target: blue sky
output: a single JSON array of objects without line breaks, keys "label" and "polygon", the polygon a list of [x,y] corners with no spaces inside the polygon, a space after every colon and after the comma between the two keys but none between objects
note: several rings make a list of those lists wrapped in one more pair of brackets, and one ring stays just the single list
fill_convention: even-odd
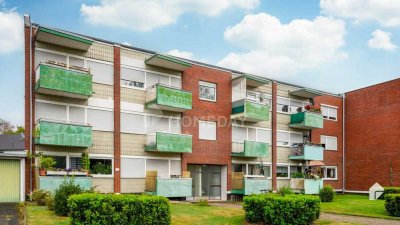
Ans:
[{"label": "blue sky", "polygon": [[63,0],[46,0],[24,1],[0,0],[0,117],[19,125],[23,124],[24,74],[22,36],[22,14],[30,13],[33,22],[85,34],[104,39],[122,43],[126,42],[134,46],[172,54],[280,80],[336,93],[340,93],[400,77],[399,49],[400,41],[400,1],[392,0],[354,0],[350,1],[336,0],[223,0],[219,1],[203,0],[172,0],[168,1],[152,0],[138,0],[134,1],[120,0],[97,1]]}]

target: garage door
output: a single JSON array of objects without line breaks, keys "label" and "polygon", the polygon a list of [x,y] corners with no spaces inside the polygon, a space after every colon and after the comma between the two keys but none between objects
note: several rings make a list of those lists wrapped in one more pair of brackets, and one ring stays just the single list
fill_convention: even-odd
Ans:
[{"label": "garage door", "polygon": [[0,159],[0,202],[19,202],[20,198],[20,161],[18,160]]}]

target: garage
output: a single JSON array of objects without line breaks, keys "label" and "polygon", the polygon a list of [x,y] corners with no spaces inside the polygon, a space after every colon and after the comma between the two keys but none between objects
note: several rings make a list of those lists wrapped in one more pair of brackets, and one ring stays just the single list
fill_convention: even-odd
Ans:
[{"label": "garage", "polygon": [[24,178],[25,164],[26,152],[24,149],[24,139],[23,135],[17,134],[19,135],[0,135],[0,203],[11,202],[17,202],[24,201],[25,197],[25,182]]}]

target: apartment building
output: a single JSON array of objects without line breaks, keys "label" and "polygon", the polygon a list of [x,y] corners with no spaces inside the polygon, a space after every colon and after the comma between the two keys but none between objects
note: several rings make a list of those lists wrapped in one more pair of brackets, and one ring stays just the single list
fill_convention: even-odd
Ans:
[{"label": "apartment building", "polygon": [[[284,186],[291,186],[298,191],[314,193],[325,184],[330,184],[338,191],[343,190],[343,100],[342,96],[268,79],[254,75],[176,57],[83,35],[31,23],[29,17],[25,17],[25,134],[25,148],[32,152],[50,156],[56,161],[53,171],[47,171],[47,176],[40,176],[36,167],[38,160],[26,160],[25,173],[25,193],[38,188],[53,189],[69,175],[74,173],[76,182],[87,188],[94,187],[102,193],[147,193],[169,197],[192,199],[202,198],[224,200],[230,197],[277,190]],[[82,167],[82,153],[88,153],[90,164],[90,177],[78,172]],[[296,183],[291,177],[306,170],[319,176]],[[317,105],[321,106],[322,113],[318,113]]]}]

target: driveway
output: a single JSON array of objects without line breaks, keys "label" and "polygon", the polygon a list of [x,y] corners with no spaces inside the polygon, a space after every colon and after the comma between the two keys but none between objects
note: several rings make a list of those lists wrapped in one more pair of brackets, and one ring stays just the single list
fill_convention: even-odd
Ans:
[{"label": "driveway", "polygon": [[18,225],[18,217],[16,207],[16,203],[0,203],[0,225]]}]

